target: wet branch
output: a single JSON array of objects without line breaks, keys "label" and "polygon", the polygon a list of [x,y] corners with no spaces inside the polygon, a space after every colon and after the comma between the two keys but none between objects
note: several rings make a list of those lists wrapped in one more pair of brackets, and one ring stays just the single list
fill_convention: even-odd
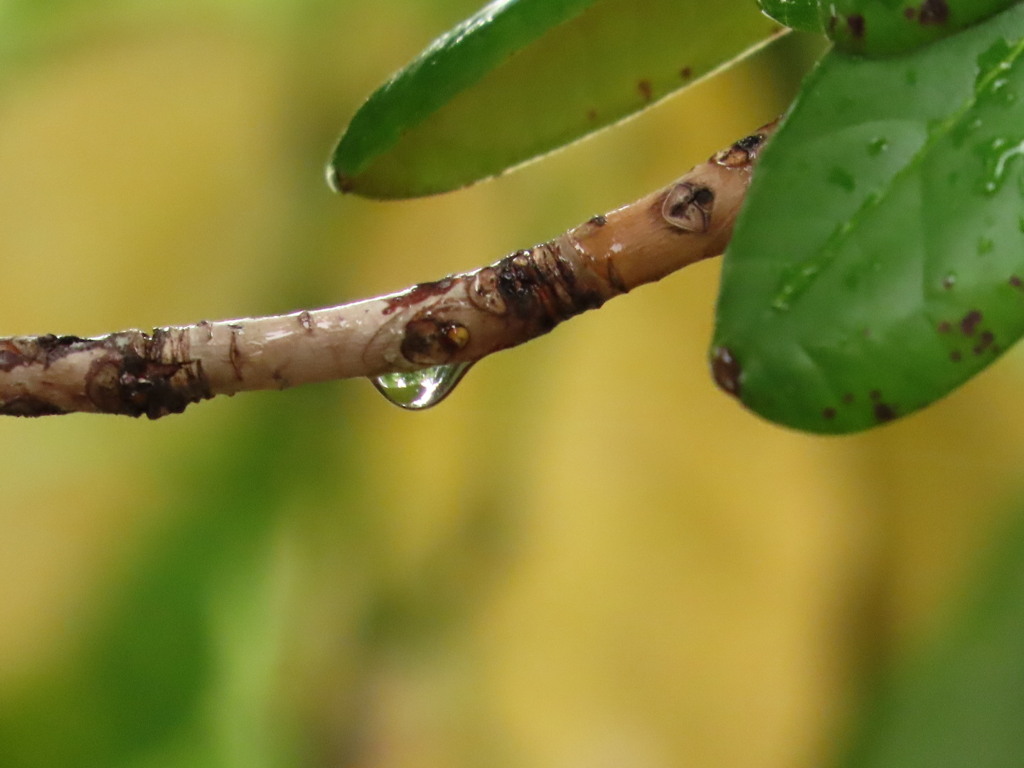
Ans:
[{"label": "wet branch", "polygon": [[691,263],[723,252],[761,147],[774,128],[772,123],[717,154],[668,186],[605,216],[597,216],[546,243],[512,254],[489,266],[415,286],[402,292],[338,306],[283,315],[158,328],[149,333],[130,329],[95,338],[47,335],[0,338],[0,415],[36,416],[74,412],[98,412],[155,418],[183,411],[190,403],[246,390],[279,389],[312,382],[466,364],[548,332],[560,322],[645,283],[655,281]]}]

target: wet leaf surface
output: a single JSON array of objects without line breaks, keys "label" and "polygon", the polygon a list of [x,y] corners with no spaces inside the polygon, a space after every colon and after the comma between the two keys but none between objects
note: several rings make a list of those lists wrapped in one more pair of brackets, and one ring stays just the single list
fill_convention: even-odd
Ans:
[{"label": "wet leaf surface", "polygon": [[888,0],[831,0],[827,3],[822,2],[821,17],[826,32],[841,50],[871,56],[885,56],[912,50],[955,33],[1015,4],[1018,0],[924,0],[919,3],[892,2]]},{"label": "wet leaf surface", "polygon": [[1024,332],[1024,99],[1024,6],[1019,5],[974,28],[904,56],[869,61],[832,51],[807,81],[788,118],[765,153],[724,263],[713,358],[729,355],[734,391],[750,409],[778,423],[814,432],[837,433],[856,431],[911,413],[949,392],[991,363]]}]

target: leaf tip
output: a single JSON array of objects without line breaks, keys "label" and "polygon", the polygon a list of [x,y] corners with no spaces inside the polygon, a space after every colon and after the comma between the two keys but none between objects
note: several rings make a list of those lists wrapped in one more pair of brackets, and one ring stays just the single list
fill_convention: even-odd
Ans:
[{"label": "leaf tip", "polygon": [[327,184],[333,192],[340,194],[345,194],[351,192],[354,187],[354,180],[351,176],[341,172],[334,162],[329,162],[325,169],[325,176]]}]

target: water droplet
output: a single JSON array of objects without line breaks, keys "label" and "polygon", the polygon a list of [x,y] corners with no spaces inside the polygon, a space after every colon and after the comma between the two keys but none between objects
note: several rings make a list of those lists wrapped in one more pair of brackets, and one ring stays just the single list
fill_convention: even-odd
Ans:
[{"label": "water droplet", "polygon": [[1024,153],[1024,140],[1012,145],[1006,138],[996,138],[987,145],[978,148],[985,160],[987,168],[987,175],[982,184],[984,192],[991,195],[997,192],[1002,186],[1007,176],[1014,159]]},{"label": "water droplet", "polygon": [[978,70],[975,81],[975,94],[979,102],[986,102],[1003,106],[1010,106],[1016,99],[1016,95],[1012,88],[1012,84],[1008,76],[1012,67],[1013,55],[1007,40],[999,39],[977,59]]},{"label": "water droplet", "polygon": [[341,173],[332,162],[325,167],[325,177],[328,185],[332,191],[339,194],[343,194],[352,190],[352,182],[351,178]]},{"label": "water droplet", "polygon": [[808,261],[790,267],[783,272],[780,283],[772,303],[772,308],[777,311],[786,311],[790,309],[792,302],[799,298],[816,279],[822,268],[827,262],[823,263],[814,261]]},{"label": "water droplet", "polygon": [[413,371],[386,373],[372,379],[373,384],[388,401],[401,408],[411,410],[421,410],[434,406],[446,397],[461,380],[472,363],[460,363],[456,364],[434,366]]},{"label": "water droplet", "polygon": [[1010,81],[1006,78],[998,78],[992,82],[989,91],[990,95],[1004,105],[1009,106],[1016,100],[1016,95],[1010,86]]},{"label": "water droplet", "polygon": [[977,69],[975,89],[979,90],[984,88],[987,82],[1002,73],[1008,72],[1011,67],[1012,53],[1010,44],[1004,38],[999,38],[985,51],[976,58]]},{"label": "water droplet", "polygon": [[888,142],[886,138],[882,137],[878,137],[869,142],[867,147],[869,155],[874,156],[880,155],[888,149]]}]

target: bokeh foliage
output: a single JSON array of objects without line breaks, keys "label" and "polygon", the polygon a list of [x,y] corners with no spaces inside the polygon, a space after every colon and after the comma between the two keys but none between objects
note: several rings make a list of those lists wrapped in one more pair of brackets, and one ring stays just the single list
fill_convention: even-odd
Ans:
[{"label": "bokeh foliage", "polygon": [[[937,407],[889,428],[842,441],[807,438],[759,422],[714,389],[703,367],[719,268],[706,263],[573,322],[542,340],[482,363],[437,411],[411,415],[390,407],[363,381],[217,400],[155,424],[89,416],[0,423],[0,764],[5,766],[600,765],[800,766],[836,760],[862,698],[871,700],[875,681],[941,634],[943,607],[1018,494],[1024,437],[1019,358],[1012,355]],[[0,96],[0,243],[6,288],[0,310],[3,333],[80,333],[280,311],[386,291],[489,261],[648,191],[785,108],[803,64],[799,40],[630,123],[498,181],[439,199],[382,204],[331,196],[320,171],[339,127],[386,74],[475,7],[475,2],[347,3],[104,4],[26,2],[4,6],[5,69]]]}]

